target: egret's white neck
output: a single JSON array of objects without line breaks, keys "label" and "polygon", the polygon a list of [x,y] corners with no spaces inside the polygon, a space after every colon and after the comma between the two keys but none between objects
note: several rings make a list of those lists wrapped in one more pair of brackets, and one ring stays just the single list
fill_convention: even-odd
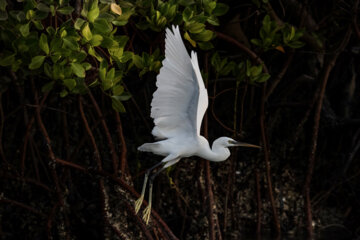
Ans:
[{"label": "egret's white neck", "polygon": [[211,150],[208,142],[204,137],[200,137],[201,149],[198,154],[199,157],[206,159],[210,161],[219,162],[224,161],[230,156],[230,152],[228,148],[224,146],[218,141],[220,139],[217,139],[213,142]]}]

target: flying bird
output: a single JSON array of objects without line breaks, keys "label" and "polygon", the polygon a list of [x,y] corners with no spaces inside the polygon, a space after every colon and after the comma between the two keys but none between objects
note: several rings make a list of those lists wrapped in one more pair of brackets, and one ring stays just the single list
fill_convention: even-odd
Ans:
[{"label": "flying bird", "polygon": [[[261,148],[258,146],[246,143],[238,142],[228,137],[220,137],[214,141],[211,148],[207,139],[200,135],[201,123],[208,105],[208,95],[200,71],[196,52],[192,51],[190,57],[182,40],[178,26],[172,26],[172,31],[166,28],[165,51],[165,58],[162,63],[162,67],[158,75],[156,85],[158,89],[154,92],[151,104],[151,116],[154,120],[154,127],[151,134],[159,141],[151,143],[146,143],[137,148],[139,151],[150,152],[164,157],[163,160],[146,171],[140,198],[135,203],[135,210],[138,214],[143,201],[148,180],[149,178],[149,198],[148,205],[143,212],[143,220],[148,224],[150,217],[152,201],[152,191],[154,178],[163,170],[175,164],[182,158],[193,156],[197,156],[210,161],[219,162],[226,160],[230,155],[229,147],[239,146]],[[150,175],[152,171],[162,165],[161,169]]]}]

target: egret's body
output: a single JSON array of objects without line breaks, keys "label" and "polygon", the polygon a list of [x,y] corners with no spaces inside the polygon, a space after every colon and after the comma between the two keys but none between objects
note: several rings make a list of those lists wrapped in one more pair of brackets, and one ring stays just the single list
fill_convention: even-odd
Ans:
[{"label": "egret's body", "polygon": [[196,53],[192,52],[190,58],[185,47],[180,34],[179,28],[173,26],[172,32],[168,29],[166,30],[165,51],[165,58],[156,82],[157,89],[154,93],[151,105],[151,116],[154,120],[155,127],[153,129],[152,133],[159,141],[152,143],[146,143],[139,147],[138,150],[149,152],[165,157],[161,162],[149,169],[146,173],[142,190],[141,196],[136,202],[134,211],[138,212],[141,206],[144,196],[148,178],[152,170],[163,164],[162,169],[151,176],[149,186],[149,203],[147,207],[144,211],[144,220],[148,223],[150,217],[152,194],[152,181],[162,170],[178,162],[181,158],[193,156],[197,156],[208,160],[217,162],[226,160],[230,155],[229,147],[235,146],[258,147],[250,144],[237,142],[231,138],[225,137],[220,137],[214,141],[211,148],[206,138],[200,135],[201,122],[208,106],[208,95],[200,71]]}]

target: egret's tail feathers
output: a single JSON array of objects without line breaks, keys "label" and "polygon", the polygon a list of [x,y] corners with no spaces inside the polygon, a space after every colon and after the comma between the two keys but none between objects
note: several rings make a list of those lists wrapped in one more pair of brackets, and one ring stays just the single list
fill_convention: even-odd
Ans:
[{"label": "egret's tail feathers", "polygon": [[149,152],[157,152],[158,147],[159,149],[159,144],[157,143],[146,143],[138,147],[139,152],[140,151]]}]

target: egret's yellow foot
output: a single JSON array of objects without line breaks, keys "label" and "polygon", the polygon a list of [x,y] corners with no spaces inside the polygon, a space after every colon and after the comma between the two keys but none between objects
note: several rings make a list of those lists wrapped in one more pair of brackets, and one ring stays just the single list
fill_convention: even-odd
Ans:
[{"label": "egret's yellow foot", "polygon": [[145,222],[147,226],[148,223],[150,218],[151,212],[151,204],[147,204],[149,205],[144,209],[143,214],[143,219]]},{"label": "egret's yellow foot", "polygon": [[135,201],[135,213],[137,214],[139,211],[143,202],[144,196],[145,195],[141,195],[140,198]]}]

